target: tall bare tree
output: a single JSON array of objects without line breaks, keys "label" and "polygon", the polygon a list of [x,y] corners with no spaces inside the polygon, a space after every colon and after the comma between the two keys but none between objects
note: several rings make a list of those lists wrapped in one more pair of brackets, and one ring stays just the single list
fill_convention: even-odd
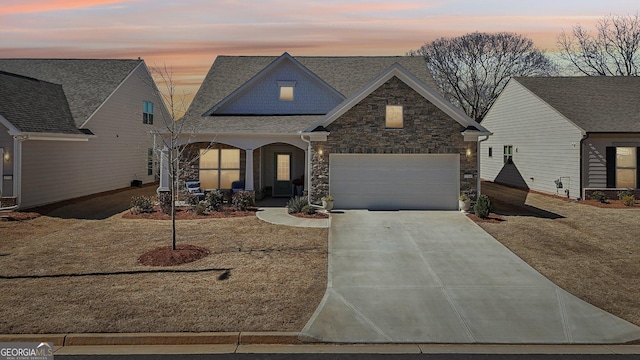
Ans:
[{"label": "tall bare tree", "polygon": [[556,73],[556,66],[544,53],[535,47],[532,40],[515,33],[485,33],[476,32],[457,37],[444,37],[424,45],[418,50],[409,51],[408,55],[423,55],[442,94],[455,105],[461,108],[471,118],[481,121],[504,88],[512,76],[548,76]]},{"label": "tall bare tree", "polygon": [[[164,201],[170,201],[170,212],[172,224],[172,250],[176,250],[177,237],[176,230],[176,199],[179,192],[179,169],[180,163],[185,163],[183,153],[188,150],[185,144],[191,143],[197,131],[185,121],[181,119],[188,107],[188,93],[178,93],[178,83],[174,80],[172,69],[164,65],[160,67],[156,66],[150,69],[156,83],[151,84],[163,101],[165,106],[160,108],[163,122],[154,135],[160,140],[160,146],[157,150],[166,163],[170,182],[169,193],[160,195],[170,197]],[[198,160],[200,155],[189,157],[186,163]],[[205,151],[209,149],[215,139],[211,139]],[[160,199],[161,205],[164,199]]]},{"label": "tall bare tree", "polygon": [[557,39],[558,46],[561,51],[561,56],[571,64],[571,68],[582,74],[589,76],[638,76],[640,63],[639,51],[640,47],[640,16],[636,15],[608,15],[597,21],[595,34],[578,25],[574,26],[568,35],[564,30]]}]

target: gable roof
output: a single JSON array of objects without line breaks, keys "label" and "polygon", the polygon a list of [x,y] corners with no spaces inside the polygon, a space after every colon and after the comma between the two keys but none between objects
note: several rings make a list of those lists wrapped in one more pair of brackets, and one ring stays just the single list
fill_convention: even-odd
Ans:
[{"label": "gable roof", "polygon": [[320,121],[306,130],[312,131],[319,126],[326,127],[385,83],[392,78],[396,77],[452,118],[467,129],[481,133],[488,133],[490,132],[468,116],[461,110],[455,107],[441,96],[434,90],[428,87],[416,77],[411,74],[399,64],[395,63],[366,86],[341,104],[330,112]]},{"label": "gable roof", "polygon": [[518,77],[513,79],[544,101],[578,127],[587,132],[640,132],[640,77],[603,77]]},{"label": "gable roof", "polygon": [[61,85],[6,72],[0,71],[0,116],[7,120],[9,124],[4,123],[11,130],[26,133],[42,133],[83,135],[83,133],[75,125],[71,112]]},{"label": "gable roof", "polygon": [[144,62],[140,60],[83,59],[0,59],[0,70],[62,85],[70,109],[77,127],[81,128],[91,116],[108,98],[137,66]]},{"label": "gable roof", "polygon": [[320,87],[325,89],[340,100],[344,100],[345,97],[319,77],[304,66],[298,61],[285,52],[285,53],[255,75],[251,79],[227,96],[205,113],[202,116],[210,116],[217,110],[222,107],[227,103],[240,96],[243,92],[251,87],[284,62],[287,61],[294,65],[299,70],[304,74],[315,81]]},{"label": "gable roof", "polygon": [[[436,85],[422,57],[392,56],[368,57],[364,56],[348,57],[292,57],[286,53],[281,56],[218,56],[210,69],[183,118],[198,132],[237,133],[295,133],[303,130],[320,120],[324,116],[312,115],[295,115],[295,121],[286,117],[268,117],[252,116],[248,117],[226,116],[202,117],[205,113],[262,72],[279,59],[289,56],[345,98],[350,98],[396,62],[428,86],[435,89]],[[261,122],[268,119],[266,123]]]}]

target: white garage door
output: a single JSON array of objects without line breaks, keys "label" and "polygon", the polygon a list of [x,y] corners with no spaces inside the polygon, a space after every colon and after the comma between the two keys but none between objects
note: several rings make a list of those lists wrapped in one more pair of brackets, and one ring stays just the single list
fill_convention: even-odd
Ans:
[{"label": "white garage door", "polygon": [[432,209],[455,210],[458,206],[460,167],[459,154],[330,154],[330,192],[335,200],[334,207],[345,209]]}]

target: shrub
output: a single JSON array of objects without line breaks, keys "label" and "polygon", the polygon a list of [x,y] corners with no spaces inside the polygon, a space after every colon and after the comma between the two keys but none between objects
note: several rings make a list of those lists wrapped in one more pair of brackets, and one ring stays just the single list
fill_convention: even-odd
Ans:
[{"label": "shrub", "polygon": [[205,200],[207,208],[207,210],[212,211],[220,211],[222,208],[224,201],[224,195],[221,191],[216,189],[217,190],[213,190],[206,195]]},{"label": "shrub", "polygon": [[197,215],[205,215],[207,210],[207,205],[206,201],[201,201],[195,206],[194,210]]},{"label": "shrub", "polygon": [[248,207],[254,205],[253,195],[252,192],[246,191],[240,191],[232,195],[232,204],[234,208],[238,211],[247,211]]},{"label": "shrub", "polygon": [[595,191],[591,193],[590,198],[593,200],[598,201],[602,203],[606,203],[607,199],[608,199],[605,193],[601,191]]},{"label": "shrub", "polygon": [[304,207],[309,205],[308,201],[306,197],[302,197],[296,196],[288,201],[286,205],[287,211],[291,214],[296,213],[300,213],[302,212]]},{"label": "shrub", "polygon": [[200,201],[199,197],[193,194],[189,193],[186,196],[186,202],[192,207],[194,207],[198,205]]},{"label": "shrub", "polygon": [[301,209],[301,213],[303,214],[312,215],[316,213],[316,208],[309,204],[307,204]]},{"label": "shrub", "polygon": [[630,196],[635,198],[635,192],[632,190],[625,190],[617,193],[619,200],[623,200],[625,197],[629,197]]},{"label": "shrub", "polygon": [[492,205],[490,200],[488,196],[483,194],[478,198],[478,199],[474,207],[474,211],[477,216],[484,219],[488,218],[490,213],[492,209]]},{"label": "shrub", "polygon": [[162,212],[168,215],[170,215],[172,210],[172,196],[171,192],[167,191],[168,192],[162,192],[158,194],[158,199],[160,206]]},{"label": "shrub", "polygon": [[153,200],[151,197],[141,196],[134,196],[131,200],[131,207],[135,213],[148,213],[153,212]]},{"label": "shrub", "polygon": [[635,204],[635,196],[631,195],[627,196],[621,198],[622,202],[625,206],[634,206]]},{"label": "shrub", "polygon": [[330,195],[326,195],[328,196],[325,196],[320,200],[325,201],[329,202],[334,201],[334,198]]}]

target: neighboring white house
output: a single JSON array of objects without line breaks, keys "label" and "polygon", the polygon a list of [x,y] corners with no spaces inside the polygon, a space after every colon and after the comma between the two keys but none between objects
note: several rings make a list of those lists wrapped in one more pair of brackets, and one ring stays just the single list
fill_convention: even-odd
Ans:
[{"label": "neighboring white house", "polygon": [[535,78],[513,78],[483,120],[482,124],[495,134],[481,145],[481,178],[505,184],[573,198],[583,198],[595,189],[603,190],[613,197],[621,189],[640,188],[639,160],[640,134],[640,77],[539,77]]},{"label": "neighboring white house", "polygon": [[0,90],[3,94],[0,104],[0,146],[2,157],[0,189],[6,206],[13,202],[20,208],[28,208],[92,194],[131,186],[133,180],[148,183],[156,181],[157,171],[154,159],[154,139],[151,133],[162,120],[160,106],[164,106],[149,72],[143,60],[53,59],[0,59],[0,68],[6,81],[0,82]]}]

